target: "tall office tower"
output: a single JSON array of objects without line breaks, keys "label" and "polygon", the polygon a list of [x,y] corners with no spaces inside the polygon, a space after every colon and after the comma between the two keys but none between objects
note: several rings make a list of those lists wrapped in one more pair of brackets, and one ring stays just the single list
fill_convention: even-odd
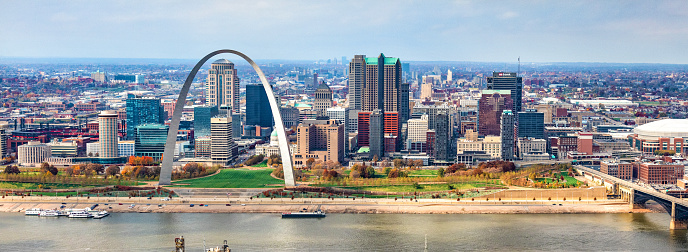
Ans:
[{"label": "tall office tower", "polygon": [[384,155],[384,115],[380,109],[376,109],[370,114],[369,129],[369,135],[370,159],[376,156],[381,159]]},{"label": "tall office tower", "polygon": [[103,111],[98,115],[99,125],[99,153],[100,157],[108,158],[112,158],[119,157],[118,152],[118,116],[116,111]]},{"label": "tall office tower", "polygon": [[431,100],[433,95],[433,87],[432,83],[425,83],[421,84],[421,93],[420,98],[424,100],[426,99]]},{"label": "tall office tower", "polygon": [[127,139],[132,140],[136,138],[136,127],[140,125],[149,124],[164,124],[164,118],[165,112],[159,99],[151,97],[144,97],[136,96],[132,94],[128,94],[128,97],[126,101],[126,127]]},{"label": "tall office tower", "polygon": [[447,84],[451,84],[453,81],[453,74],[451,70],[449,69],[448,68],[447,75]]},{"label": "tall office tower", "polygon": [[518,133],[519,137],[527,138],[527,137],[539,139],[545,139],[544,134],[544,113],[534,111],[536,110],[527,109],[526,112],[518,112]]},{"label": "tall office tower", "polygon": [[500,133],[500,121],[501,115],[504,110],[509,110],[513,107],[513,103],[511,99],[511,95],[509,90],[483,90],[481,98],[479,101],[478,131],[480,135],[485,136],[492,135],[497,137]]},{"label": "tall office tower", "polygon": [[434,157],[436,161],[448,161],[453,160],[456,156],[456,151],[452,151],[453,142],[452,131],[452,127],[451,116],[446,113],[441,113],[436,115],[435,141],[434,142]]},{"label": "tall office tower", "polygon": [[236,144],[232,137],[232,122],[231,117],[221,116],[223,117],[215,117],[211,119],[211,159],[214,164],[225,165],[236,157],[238,153]]},{"label": "tall office tower", "polygon": [[308,159],[313,158],[317,161],[325,161],[344,162],[346,134],[345,135],[344,125],[339,123],[335,120],[306,120],[297,127],[297,147],[296,152],[292,154],[295,166],[305,166]]},{"label": "tall office tower", "polygon": [[365,72],[365,83],[363,89],[363,111],[373,111],[379,108],[383,114],[386,111],[398,111],[401,104],[399,100],[399,91],[401,83],[401,64],[399,58],[389,58],[384,56],[384,54],[380,54],[378,58],[365,58],[366,63]]},{"label": "tall office tower", "polygon": [[365,83],[366,79],[366,64],[365,55],[355,55],[349,64],[349,75],[348,84],[349,108],[353,110],[362,110],[363,106],[363,87]]},{"label": "tall office tower", "polygon": [[389,153],[394,152],[400,150],[402,142],[401,141],[401,132],[400,113],[392,111],[393,112],[384,112],[383,114],[384,126],[383,124],[384,140],[384,144],[383,153]]},{"label": "tall office tower", "polygon": [[358,147],[370,146],[370,119],[372,112],[367,111],[364,111],[357,113],[357,132],[358,130],[357,141]]},{"label": "tall office tower", "polygon": [[315,104],[314,109],[319,112],[319,116],[323,116],[327,114],[326,113],[327,109],[332,107],[332,91],[327,84],[323,83],[318,86],[318,87],[315,92],[315,97],[314,102]]},{"label": "tall office tower", "polygon": [[501,142],[501,154],[502,160],[511,161],[515,159],[515,139],[517,139],[515,135],[515,127],[514,129],[515,121],[515,116],[511,110],[504,110],[501,115],[501,128],[500,132]]},{"label": "tall office tower", "polygon": [[487,90],[510,90],[511,98],[513,102],[512,109],[510,109],[514,112],[520,112],[522,105],[522,85],[523,87],[522,77],[518,77],[516,73],[497,72],[493,72],[493,77],[487,77]]},{"label": "tall office tower", "polygon": [[136,131],[135,148],[135,156],[147,156],[151,157],[155,160],[161,160],[164,152],[167,136],[169,129],[169,125],[155,124],[144,124],[136,127]]},{"label": "tall office tower", "polygon": [[401,85],[400,83],[399,96],[399,107],[398,111],[399,111],[400,124],[406,123],[410,118],[410,114],[409,89],[409,84],[407,83],[402,83]]},{"label": "tall office tower", "polygon": [[271,108],[268,101],[266,92],[263,86],[259,84],[250,84],[246,86],[246,125],[259,125],[262,127],[273,127],[274,124],[272,114]]},{"label": "tall office tower", "polygon": [[232,113],[231,116],[232,124],[232,137],[235,138],[239,138],[241,137],[242,127],[242,114],[234,113]]},{"label": "tall office tower", "polygon": [[225,59],[218,59],[211,64],[211,68],[208,73],[206,91],[207,100],[206,102],[208,105],[220,107],[223,105],[230,106],[235,113],[240,113],[240,98],[239,79],[237,75],[237,71],[233,63]]},{"label": "tall office tower", "polygon": [[212,118],[218,115],[218,108],[215,106],[195,106],[194,109],[194,137],[199,138],[206,137],[211,135],[211,118]]},{"label": "tall office tower", "polygon": [[360,110],[356,110],[349,108],[348,107],[347,114],[346,123],[346,127],[347,133],[356,133],[358,130],[358,122],[359,118],[358,113],[359,115]]}]

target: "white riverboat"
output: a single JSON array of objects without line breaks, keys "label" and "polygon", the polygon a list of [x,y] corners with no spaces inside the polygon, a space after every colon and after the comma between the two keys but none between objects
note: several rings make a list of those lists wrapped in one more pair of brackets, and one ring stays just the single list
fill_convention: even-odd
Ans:
[{"label": "white riverboat", "polygon": [[109,216],[109,213],[106,211],[102,211],[98,212],[94,214],[93,213],[93,218],[95,219],[99,219]]},{"label": "white riverboat", "polygon": [[33,209],[29,209],[25,211],[25,215],[30,216],[28,215],[35,216],[39,216],[42,211],[42,209],[38,208],[31,208]]},{"label": "white riverboat", "polygon": [[93,215],[85,211],[81,211],[83,212],[72,212],[67,216],[70,218],[92,218],[93,216]]},{"label": "white riverboat", "polygon": [[55,210],[44,210],[46,211],[42,211],[39,215],[41,217],[59,217],[59,212]]}]

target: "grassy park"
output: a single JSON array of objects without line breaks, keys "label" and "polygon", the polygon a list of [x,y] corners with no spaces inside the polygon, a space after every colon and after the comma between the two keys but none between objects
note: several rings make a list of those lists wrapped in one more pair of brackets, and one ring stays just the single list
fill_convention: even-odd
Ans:
[{"label": "grassy park", "polygon": [[179,187],[208,188],[275,188],[280,187],[284,184],[283,180],[273,178],[270,174],[274,169],[249,170],[247,169],[223,169],[218,174],[200,178],[181,180],[175,181],[172,185]]}]

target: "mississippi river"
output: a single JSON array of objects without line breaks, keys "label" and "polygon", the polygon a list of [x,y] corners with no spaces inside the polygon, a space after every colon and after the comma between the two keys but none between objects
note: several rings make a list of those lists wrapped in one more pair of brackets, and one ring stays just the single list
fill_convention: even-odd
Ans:
[{"label": "mississippi river", "polygon": [[0,251],[173,251],[175,237],[183,235],[187,242],[186,251],[202,251],[204,240],[208,247],[216,247],[226,240],[234,251],[424,251],[427,234],[427,251],[455,251],[478,250],[503,251],[569,251],[573,250],[602,251],[616,250],[659,251],[688,250],[688,240],[686,231],[670,231],[668,227],[670,216],[664,213],[620,214],[437,214],[433,215],[413,214],[329,214],[325,219],[281,219],[280,214],[249,214],[157,213],[115,213],[103,219],[42,218],[33,216],[25,216],[21,213],[0,213]]}]

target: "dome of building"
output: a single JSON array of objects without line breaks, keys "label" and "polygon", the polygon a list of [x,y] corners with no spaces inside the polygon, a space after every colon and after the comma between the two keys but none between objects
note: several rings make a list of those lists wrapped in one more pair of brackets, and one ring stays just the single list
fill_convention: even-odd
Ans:
[{"label": "dome of building", "polygon": [[668,138],[679,138],[688,137],[688,119],[664,119],[645,124],[635,128],[633,131],[634,133],[638,134],[638,138],[645,139],[651,138],[655,139],[659,137]]},{"label": "dome of building", "polygon": [[270,146],[278,146],[279,141],[278,139],[278,135],[276,131],[277,130],[273,130],[270,136]]},{"label": "dome of building", "polygon": [[219,59],[215,61],[214,60],[213,64],[232,64],[232,62],[228,60],[224,59]]}]

